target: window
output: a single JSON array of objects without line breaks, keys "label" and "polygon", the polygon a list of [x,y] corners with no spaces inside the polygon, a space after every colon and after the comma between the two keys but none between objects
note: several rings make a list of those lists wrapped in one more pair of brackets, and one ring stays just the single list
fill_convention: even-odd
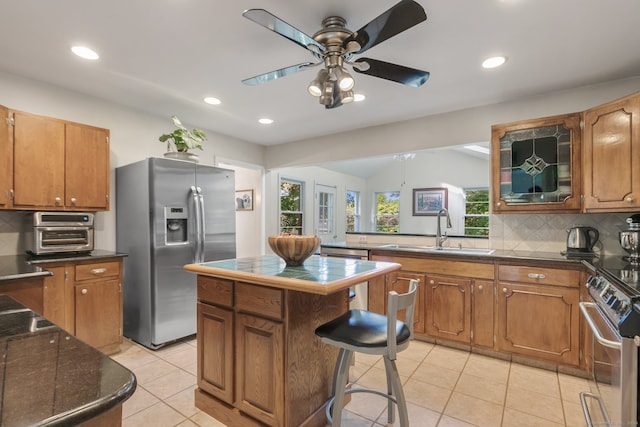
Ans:
[{"label": "window", "polygon": [[298,235],[303,235],[303,206],[302,208],[303,183],[301,182],[285,179],[281,179],[280,184],[280,232]]},{"label": "window", "polygon": [[489,236],[489,190],[486,188],[471,188],[464,189],[465,201],[465,215],[464,219],[465,229],[464,234],[470,236]]},{"label": "window", "polygon": [[360,193],[357,191],[347,190],[346,197],[346,232],[356,232],[360,231]]},{"label": "window", "polygon": [[390,232],[397,233],[399,230],[399,205],[400,191],[393,191],[391,192],[385,192],[375,193],[375,197],[376,201],[375,206],[375,232]]}]

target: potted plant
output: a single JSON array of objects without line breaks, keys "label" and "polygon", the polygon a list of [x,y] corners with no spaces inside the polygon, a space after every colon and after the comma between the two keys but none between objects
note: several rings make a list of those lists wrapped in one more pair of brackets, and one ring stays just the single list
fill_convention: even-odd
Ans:
[{"label": "potted plant", "polygon": [[177,116],[172,116],[171,118],[177,129],[170,133],[162,134],[159,138],[159,142],[166,142],[168,151],[165,155],[165,157],[170,157],[193,161],[197,161],[198,156],[187,151],[194,149],[202,150],[203,148],[201,144],[206,139],[206,135],[203,130],[197,129],[189,130],[183,126]]}]

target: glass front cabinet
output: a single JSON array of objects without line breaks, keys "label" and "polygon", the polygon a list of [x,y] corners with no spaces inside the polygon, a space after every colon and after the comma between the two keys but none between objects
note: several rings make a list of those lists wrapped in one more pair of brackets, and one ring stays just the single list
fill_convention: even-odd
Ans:
[{"label": "glass front cabinet", "polygon": [[492,126],[491,154],[492,186],[492,213],[513,213],[579,212],[581,207],[580,152],[580,113],[496,125]]}]

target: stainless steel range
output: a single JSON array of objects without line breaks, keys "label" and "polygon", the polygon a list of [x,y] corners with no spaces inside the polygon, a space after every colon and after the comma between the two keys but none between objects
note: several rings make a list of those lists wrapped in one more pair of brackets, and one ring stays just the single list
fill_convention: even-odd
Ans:
[{"label": "stainless steel range", "polygon": [[588,263],[592,271],[586,283],[591,301],[580,303],[580,309],[589,325],[586,360],[590,379],[590,390],[579,394],[587,426],[637,426],[639,418],[638,413],[638,347],[640,343],[640,273],[635,266],[628,263],[619,256]]}]

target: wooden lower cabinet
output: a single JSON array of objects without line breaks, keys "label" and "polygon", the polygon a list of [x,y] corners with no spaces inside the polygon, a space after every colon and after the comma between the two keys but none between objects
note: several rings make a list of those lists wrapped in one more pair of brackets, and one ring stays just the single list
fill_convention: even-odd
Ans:
[{"label": "wooden lower cabinet", "polygon": [[284,327],[282,323],[252,315],[238,313],[236,317],[236,382],[237,386],[236,397],[236,406],[242,411],[254,418],[269,425],[284,425],[284,352],[283,331]]},{"label": "wooden lower cabinet", "polygon": [[471,342],[471,279],[448,276],[428,275],[426,285],[426,332],[429,336],[444,338],[455,341],[467,343]]},{"label": "wooden lower cabinet", "polygon": [[495,282],[487,280],[474,280],[471,286],[472,304],[471,325],[472,323],[471,343],[475,346],[493,348],[494,344],[495,298]]},{"label": "wooden lower cabinet", "polygon": [[198,384],[201,389],[227,403],[232,404],[234,395],[233,383],[234,373],[234,365],[233,338],[234,330],[232,310],[198,302],[197,313],[198,346],[202,346],[198,352]]},{"label": "wooden lower cabinet", "polygon": [[202,275],[198,275],[197,357],[198,361],[197,386],[195,400],[197,407],[227,425],[242,426],[298,426],[319,427],[327,425],[323,407],[329,397],[334,366],[337,358],[337,349],[324,344],[314,334],[315,328],[347,311],[349,302],[348,291],[324,296]]},{"label": "wooden lower cabinet", "polygon": [[388,283],[382,278],[369,280],[369,310],[386,314],[386,295],[393,287],[404,282],[398,278],[420,278],[422,295],[418,297],[416,309],[422,320],[416,320],[415,331],[418,338],[434,339],[460,343],[489,350],[575,367],[583,366],[580,357],[582,339],[578,304],[580,299],[580,284],[585,281],[580,264],[560,264],[552,262],[524,262],[518,265],[512,261],[495,260],[461,261],[452,258],[420,256],[399,256],[382,251],[371,253],[371,260],[396,262],[402,264],[402,270],[396,273]]},{"label": "wooden lower cabinet", "polygon": [[[562,364],[576,366],[580,365],[579,289],[580,271],[524,266],[500,266],[497,299],[497,317],[496,342],[498,350],[504,351]],[[504,281],[505,277],[514,281]]]},{"label": "wooden lower cabinet", "polygon": [[122,341],[122,259],[118,257],[98,260],[44,264],[37,264],[42,268],[51,271],[54,275],[44,278],[43,303],[43,315],[50,320],[88,344],[108,354],[119,352]]}]

